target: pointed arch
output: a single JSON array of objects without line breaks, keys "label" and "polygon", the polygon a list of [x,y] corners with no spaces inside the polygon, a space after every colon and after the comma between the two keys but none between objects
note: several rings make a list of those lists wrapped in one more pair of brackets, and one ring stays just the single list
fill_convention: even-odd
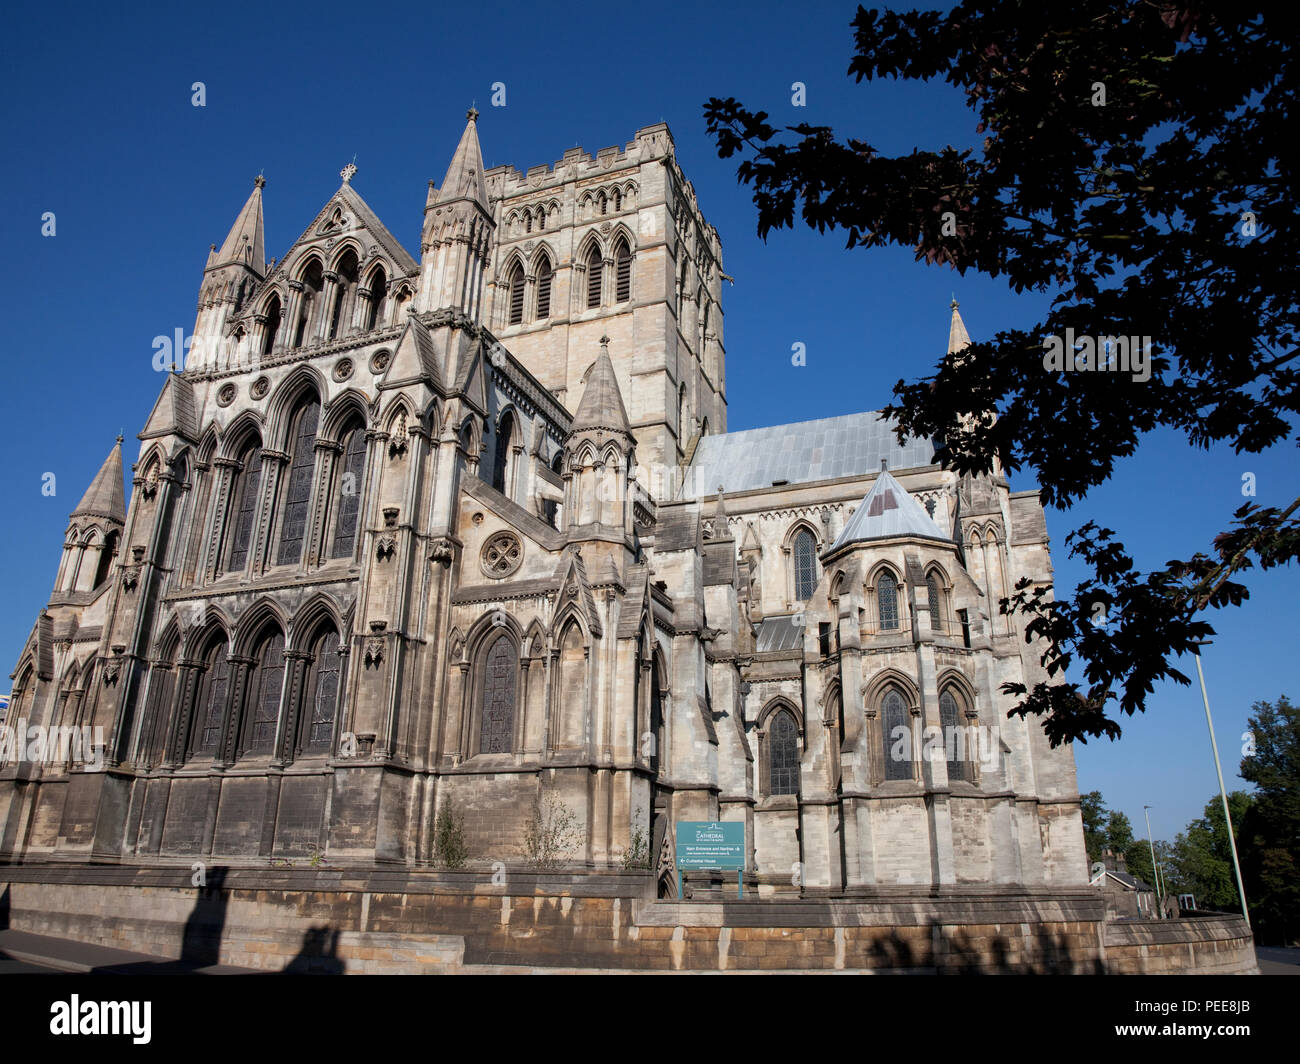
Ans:
[{"label": "pointed arch", "polygon": [[632,297],[632,254],[630,244],[626,236],[620,234],[614,243],[614,302],[619,303],[629,302]]},{"label": "pointed arch", "polygon": [[263,438],[267,447],[278,451],[288,451],[292,440],[292,424],[304,400],[311,398],[319,405],[328,392],[325,380],[318,370],[308,364],[299,364],[275,390],[268,405]]},{"label": "pointed arch", "polygon": [[513,752],[515,748],[518,696],[520,688],[520,659],[518,625],[511,617],[509,624],[492,625],[490,620],[485,630],[478,621],[479,635],[471,657],[475,663],[474,710],[471,715],[472,753],[500,754]]},{"label": "pointed arch", "polygon": [[300,560],[309,531],[310,509],[316,460],[316,443],[320,412],[320,391],[300,390],[298,400],[286,427],[288,440],[285,449],[290,458],[283,474],[283,485],[280,491],[280,507],[281,514],[277,565],[296,565]]},{"label": "pointed arch", "polygon": [[503,494],[510,495],[511,452],[516,432],[516,417],[512,409],[508,407],[500,415],[494,439],[493,463],[491,481],[492,486]]},{"label": "pointed arch", "polygon": [[211,440],[215,447],[215,454],[209,456],[208,461],[215,457],[226,459],[236,459],[245,452],[250,444],[262,445],[264,438],[264,419],[258,411],[250,409],[242,410],[218,437],[213,428]]},{"label": "pointed arch", "polygon": [[599,308],[603,302],[603,256],[599,241],[590,237],[582,256],[586,275],[585,280],[584,305],[587,309]]},{"label": "pointed arch", "polygon": [[891,562],[879,561],[868,573],[865,584],[869,592],[868,598],[874,601],[873,630],[877,632],[902,630],[904,623],[902,604],[903,585],[900,573]]},{"label": "pointed arch", "polygon": [[550,317],[554,269],[552,255],[544,244],[538,250],[534,258],[533,272],[536,279],[535,312],[535,320],[544,320]]},{"label": "pointed arch", "polygon": [[507,295],[506,311],[503,324],[508,327],[523,324],[524,318],[526,287],[526,275],[522,258],[516,251],[506,265],[504,273]]},{"label": "pointed arch", "polygon": [[364,286],[368,294],[368,306],[363,324],[364,332],[383,327],[386,321],[384,306],[387,295],[388,273],[382,260],[371,268]]},{"label": "pointed arch", "polygon": [[239,657],[247,657],[265,628],[274,627],[283,633],[288,630],[288,620],[281,606],[275,600],[262,595],[240,617],[234,627],[231,639],[232,653]]},{"label": "pointed arch", "polygon": [[318,435],[321,440],[333,443],[342,443],[344,430],[350,428],[352,423],[359,422],[364,429],[370,426],[370,405],[363,393],[355,388],[348,388],[332,399],[322,408],[320,425]]},{"label": "pointed arch", "polygon": [[786,533],[784,548],[790,559],[790,585],[792,602],[806,602],[812,597],[820,577],[818,558],[820,539],[816,528],[808,520],[800,519],[793,523]]},{"label": "pointed arch", "polygon": [[192,717],[191,734],[186,737],[185,748],[186,760],[206,755],[215,755],[219,748],[228,709],[230,689],[230,663],[228,659],[229,644],[226,630],[219,624],[208,625],[203,639],[198,642],[199,651],[198,658],[201,673]]}]

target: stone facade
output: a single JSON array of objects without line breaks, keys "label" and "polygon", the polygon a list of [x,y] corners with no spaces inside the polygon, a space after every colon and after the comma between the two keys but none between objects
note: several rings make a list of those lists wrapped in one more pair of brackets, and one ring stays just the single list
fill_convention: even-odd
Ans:
[{"label": "stone facade", "polygon": [[[1086,867],[1072,751],[1050,748],[1036,720],[1008,720],[1003,683],[1041,680],[1037,651],[996,605],[1020,577],[1051,586],[1046,525],[1036,492],[1011,492],[1002,474],[961,479],[931,463],[929,442],[898,443],[874,414],[727,435],[719,241],[677,165],[667,126],[646,127],[624,149],[570,150],[552,167],[483,169],[473,111],[441,187],[430,184],[418,261],[401,247],[352,187],[355,169],[281,260],[265,262],[260,178],[225,242],[209,254],[188,362],[169,376],[142,433],[127,507],[120,440],[71,519],[54,592],[19,657],[9,723],[101,729],[104,750],[0,764],[0,859],[12,862],[112,862],[139,867],[207,860],[244,868],[310,858],[336,867],[430,867],[436,814],[450,804],[464,820],[472,869],[519,865],[535,803],[563,802],[576,821],[567,872],[597,874],[645,863],[671,884],[674,822],[722,819],[746,824],[748,885],[763,896],[1086,889]],[[791,470],[756,481],[751,441]],[[949,345],[959,351],[966,334],[954,304]],[[885,444],[833,442],[878,429]]]}]

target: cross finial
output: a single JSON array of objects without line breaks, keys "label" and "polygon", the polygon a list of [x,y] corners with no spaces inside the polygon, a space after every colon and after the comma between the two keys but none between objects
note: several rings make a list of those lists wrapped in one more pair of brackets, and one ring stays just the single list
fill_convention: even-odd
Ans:
[{"label": "cross finial", "polygon": [[599,342],[603,351],[607,351],[607,349],[610,339],[608,336],[603,334],[600,339]]},{"label": "cross finial", "polygon": [[122,429],[119,429],[119,432],[116,438],[116,441],[119,445],[123,443],[124,437],[122,433]]},{"label": "cross finial", "polygon": [[351,178],[359,171],[355,163],[349,163],[339,172],[345,184],[350,183]]},{"label": "cross finial", "polygon": [[265,185],[265,180],[263,175],[260,172],[254,180],[255,188],[261,190]]},{"label": "cross finial", "polygon": [[472,102],[471,106],[466,113],[467,120],[471,122],[475,122],[479,116],[479,112]]}]

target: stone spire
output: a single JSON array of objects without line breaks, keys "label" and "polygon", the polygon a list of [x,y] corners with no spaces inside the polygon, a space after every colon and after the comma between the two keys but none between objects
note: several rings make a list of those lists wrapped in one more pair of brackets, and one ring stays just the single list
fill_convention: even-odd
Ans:
[{"label": "stone spire", "polygon": [[600,354],[592,370],[564,445],[566,476],[564,511],[570,532],[577,526],[598,526],[620,538],[630,530],[631,508],[628,504],[634,439],[608,350],[608,336],[602,336]]},{"label": "stone spire", "polygon": [[476,123],[478,112],[471,108],[467,114],[467,122],[440,189],[431,184],[427,196],[421,242],[421,278],[416,308],[422,312],[450,309],[477,321],[481,312],[485,273],[495,227],[490,208]]},{"label": "stone spire", "polygon": [[608,349],[609,338],[602,335],[600,354],[593,368],[572,423],[572,433],[596,429],[603,429],[624,434],[631,438],[631,429]]},{"label": "stone spire", "polygon": [[123,481],[123,465],[121,449],[123,438],[119,435],[114,446],[78,505],[70,516],[74,518],[90,516],[104,518],[119,525],[124,524],[126,514]]},{"label": "stone spire", "polygon": [[970,338],[959,311],[959,304],[954,298],[951,304],[951,319],[948,346],[948,354],[953,355],[965,349],[971,342]]},{"label": "stone spire", "polygon": [[488,207],[486,183],[483,174],[483,162],[476,124],[479,112],[471,107],[467,113],[467,123],[447,171],[438,196],[438,202],[443,204],[460,199],[467,199],[478,204],[486,211]]},{"label": "stone spire", "polygon": [[248,267],[261,279],[266,273],[262,194],[266,181],[260,175],[254,181],[254,187],[220,249],[210,253],[206,269],[209,270],[230,265],[242,265]]}]

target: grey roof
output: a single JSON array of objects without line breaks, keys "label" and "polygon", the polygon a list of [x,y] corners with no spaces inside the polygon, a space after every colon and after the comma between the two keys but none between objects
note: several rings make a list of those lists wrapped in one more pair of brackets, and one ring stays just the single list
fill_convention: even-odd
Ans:
[{"label": "grey roof", "polygon": [[711,497],[722,486],[725,491],[734,492],[769,487],[778,479],[794,484],[870,474],[880,469],[882,458],[895,470],[930,465],[936,448],[930,440],[910,439],[901,446],[894,435],[894,424],[874,410],[860,413],[701,437],[684,478],[683,498]]},{"label": "grey roof", "polygon": [[902,536],[916,536],[933,539],[950,540],[922,507],[891,474],[882,470],[870,490],[849,520],[831,548],[832,552],[853,543]]},{"label": "grey roof", "polygon": [[756,641],[756,651],[760,653],[776,651],[788,651],[801,648],[803,639],[803,627],[794,623],[796,615],[766,617],[761,622]]}]

